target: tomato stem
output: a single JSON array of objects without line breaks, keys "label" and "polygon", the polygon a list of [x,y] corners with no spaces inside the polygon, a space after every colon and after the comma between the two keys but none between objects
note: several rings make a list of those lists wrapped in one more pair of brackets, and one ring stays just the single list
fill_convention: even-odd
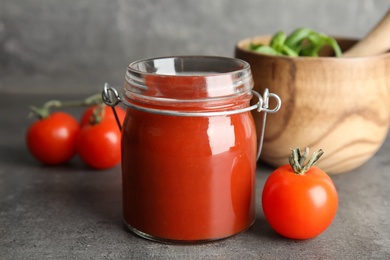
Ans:
[{"label": "tomato stem", "polygon": [[52,100],[48,101],[41,106],[31,106],[30,108],[31,110],[31,114],[38,116],[38,118],[42,119],[47,118],[50,114],[51,109],[56,108],[73,107],[84,106],[88,106],[96,104],[104,104],[100,93],[98,93],[88,97],[83,100],[68,101]]},{"label": "tomato stem", "polygon": [[296,174],[302,175],[306,173],[311,167],[315,165],[320,158],[324,153],[325,152],[321,149],[319,150],[314,152],[307,163],[305,165],[305,162],[308,156],[309,152],[309,148],[307,146],[302,154],[299,148],[291,149],[292,153],[289,159],[290,164]]},{"label": "tomato stem", "polygon": [[93,112],[89,119],[90,124],[93,125],[99,124],[104,118],[105,116],[105,104],[103,103],[99,104],[93,109]]}]

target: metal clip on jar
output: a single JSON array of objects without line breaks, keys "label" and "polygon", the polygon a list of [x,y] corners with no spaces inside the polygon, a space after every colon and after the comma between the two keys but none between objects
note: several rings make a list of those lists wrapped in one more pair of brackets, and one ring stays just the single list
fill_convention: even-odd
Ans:
[{"label": "metal clip on jar", "polygon": [[[259,147],[256,148],[256,131],[251,111],[264,112],[264,130],[266,114],[277,112],[281,104],[280,98],[272,93],[265,92],[263,97],[253,90],[253,81],[249,64],[244,61],[231,58],[200,56],[179,56],[141,60],[130,64],[127,70],[124,86],[125,94],[120,96],[116,90],[106,84],[103,91],[103,98],[106,104],[113,107],[122,101],[127,107],[126,117],[122,127],[123,214],[125,225],[136,234],[142,237],[156,241],[190,243],[216,240],[229,237],[248,229],[255,220],[255,183],[256,161],[260,153],[263,136],[259,136]],[[276,108],[268,109],[269,96],[275,98],[277,102]],[[259,99],[255,105],[249,105],[253,94]]]}]

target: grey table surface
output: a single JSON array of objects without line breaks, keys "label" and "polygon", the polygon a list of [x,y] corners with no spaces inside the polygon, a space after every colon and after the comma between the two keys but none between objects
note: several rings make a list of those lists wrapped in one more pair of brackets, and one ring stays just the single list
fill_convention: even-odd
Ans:
[{"label": "grey table surface", "polygon": [[[32,120],[27,118],[28,105],[41,103],[53,97],[41,94],[31,95],[1,93],[0,114],[0,259],[241,259],[390,259],[390,136],[376,155],[364,165],[350,172],[332,177],[339,194],[339,209],[331,226],[323,233],[314,239],[299,241],[286,239],[276,234],[267,223],[262,212],[259,198],[265,181],[272,169],[259,163],[257,171],[257,218],[255,224],[245,232],[221,241],[197,245],[174,245],[151,242],[140,238],[128,232],[122,224],[121,193],[121,175],[119,166],[110,170],[96,171],[88,168],[76,157],[67,165],[55,167],[44,167],[34,160],[26,149],[24,139],[26,130]],[[70,96],[55,96],[60,99],[73,98]]]}]

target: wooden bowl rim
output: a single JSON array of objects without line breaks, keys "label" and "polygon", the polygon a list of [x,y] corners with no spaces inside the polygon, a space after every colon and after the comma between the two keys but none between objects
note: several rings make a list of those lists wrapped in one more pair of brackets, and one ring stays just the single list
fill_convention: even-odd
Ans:
[{"label": "wooden bowl rim", "polygon": [[[383,53],[374,55],[357,57],[335,57],[331,56],[309,57],[297,57],[283,56],[279,56],[264,54],[250,50],[246,47],[252,42],[269,41],[273,35],[259,35],[253,37],[241,39],[236,43],[235,48],[236,52],[239,51],[247,54],[248,55],[252,55],[262,57],[272,58],[283,59],[298,61],[324,61],[328,60],[337,61],[360,61],[386,58],[390,57],[390,51]],[[352,43],[359,41],[355,38],[341,37],[333,36],[338,42],[341,41]]]}]

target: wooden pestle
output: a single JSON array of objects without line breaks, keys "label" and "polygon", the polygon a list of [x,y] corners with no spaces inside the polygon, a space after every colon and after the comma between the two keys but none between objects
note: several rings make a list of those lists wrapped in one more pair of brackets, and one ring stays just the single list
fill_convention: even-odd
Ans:
[{"label": "wooden pestle", "polygon": [[367,36],[360,41],[349,49],[343,53],[343,57],[353,57],[374,55],[386,52],[386,51],[390,50],[390,8],[386,15],[382,19]]}]

